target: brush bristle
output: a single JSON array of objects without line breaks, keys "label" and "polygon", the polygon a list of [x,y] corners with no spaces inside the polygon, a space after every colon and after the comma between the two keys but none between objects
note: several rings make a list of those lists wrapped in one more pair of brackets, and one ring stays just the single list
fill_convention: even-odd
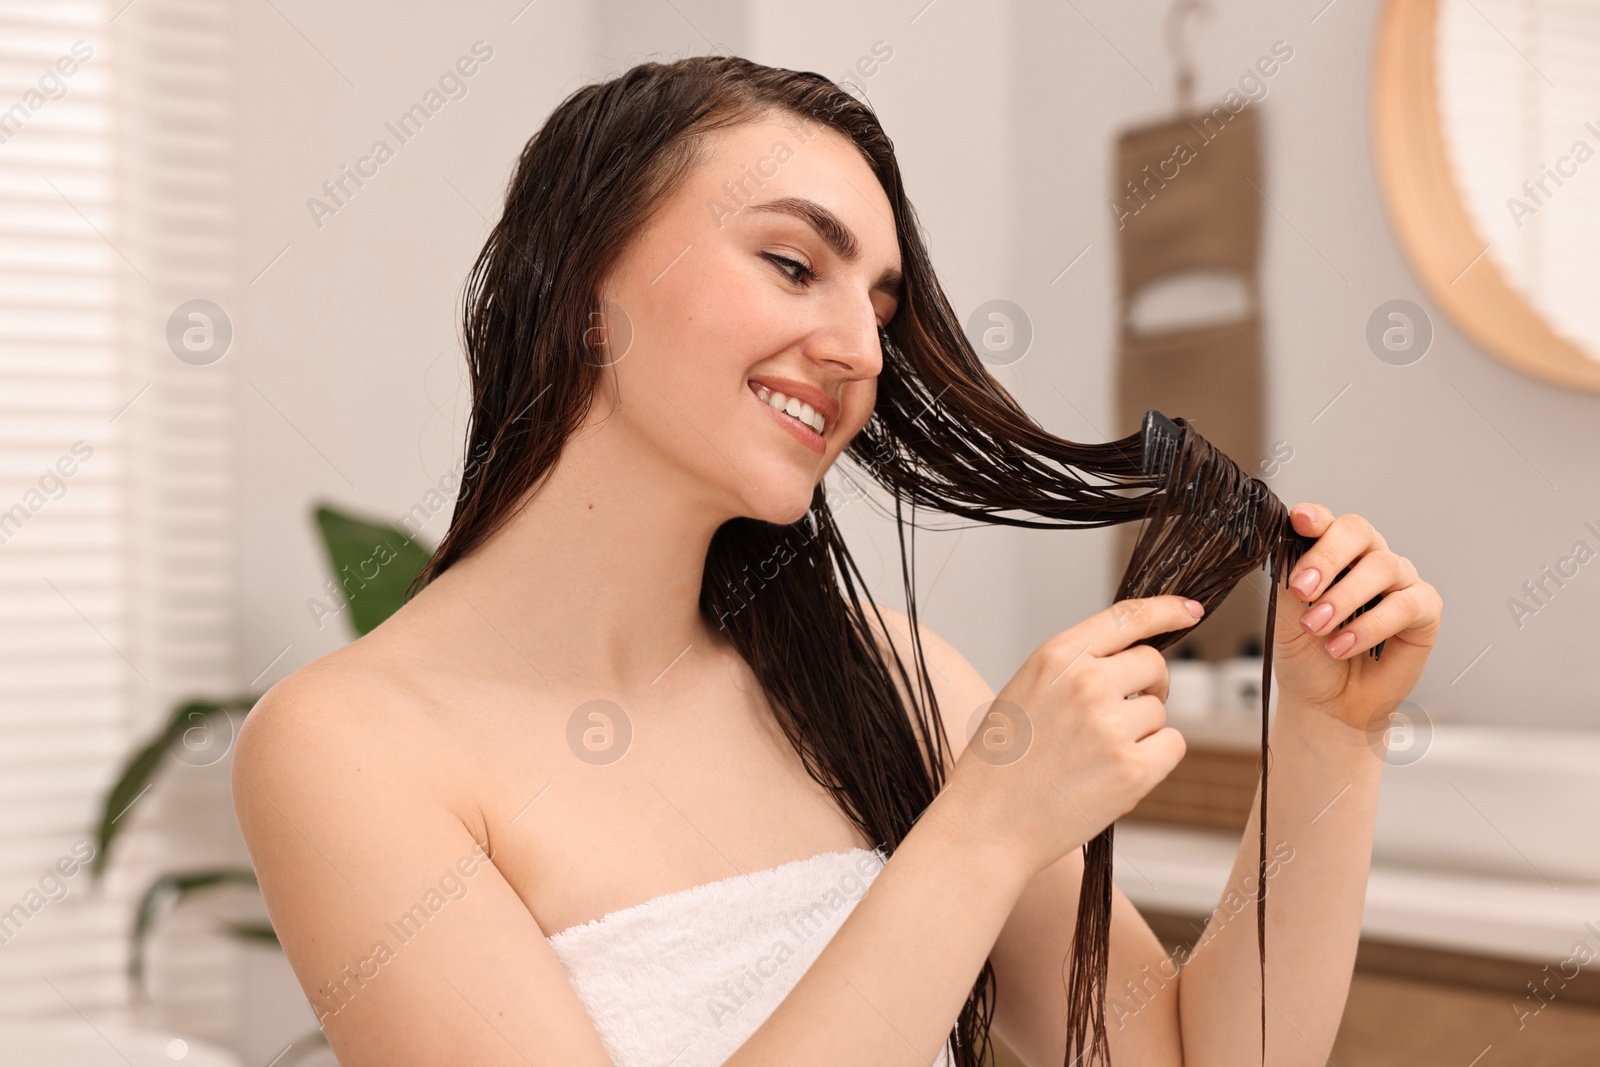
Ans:
[{"label": "brush bristle", "polygon": [[1170,479],[1183,437],[1183,429],[1156,409],[1148,409],[1144,417],[1142,431],[1143,451],[1141,461],[1144,472],[1165,482]]}]

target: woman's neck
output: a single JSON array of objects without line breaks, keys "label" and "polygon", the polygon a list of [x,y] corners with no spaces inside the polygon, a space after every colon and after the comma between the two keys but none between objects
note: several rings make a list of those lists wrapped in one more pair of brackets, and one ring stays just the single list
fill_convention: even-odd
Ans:
[{"label": "woman's neck", "polygon": [[724,649],[727,641],[702,618],[698,604],[705,559],[712,536],[726,518],[700,488],[686,483],[683,472],[641,459],[641,452],[603,430],[572,436],[557,463],[525,505],[481,545],[448,568],[423,593],[436,593],[444,610],[452,598],[465,624],[495,631],[551,681],[564,680],[626,692],[646,690],[665,671],[686,657]]}]

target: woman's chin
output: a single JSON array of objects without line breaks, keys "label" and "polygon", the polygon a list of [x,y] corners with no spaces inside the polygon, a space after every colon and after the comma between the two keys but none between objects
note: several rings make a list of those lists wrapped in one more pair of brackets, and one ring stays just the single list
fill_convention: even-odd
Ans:
[{"label": "woman's chin", "polygon": [[771,523],[785,525],[793,524],[803,518],[810,507],[813,497],[813,489],[808,486],[801,489],[770,494],[748,503],[746,512],[747,516]]}]

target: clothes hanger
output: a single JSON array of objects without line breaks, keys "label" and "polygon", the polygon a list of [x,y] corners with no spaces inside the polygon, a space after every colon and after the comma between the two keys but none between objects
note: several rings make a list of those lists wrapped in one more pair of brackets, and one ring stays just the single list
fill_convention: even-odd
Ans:
[{"label": "clothes hanger", "polygon": [[1180,115],[1188,114],[1192,109],[1194,74],[1193,57],[1184,34],[1184,21],[1187,16],[1205,16],[1209,18],[1214,12],[1207,0],[1175,0],[1169,7],[1165,17],[1165,35],[1176,71],[1178,111]]}]

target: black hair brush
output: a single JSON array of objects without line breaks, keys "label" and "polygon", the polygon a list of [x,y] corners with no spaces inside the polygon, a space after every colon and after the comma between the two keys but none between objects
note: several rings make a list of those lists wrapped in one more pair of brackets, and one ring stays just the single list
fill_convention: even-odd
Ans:
[{"label": "black hair brush", "polygon": [[[1275,592],[1280,578],[1286,578],[1300,558],[1316,542],[1292,530],[1285,506],[1262,481],[1246,474],[1235,462],[1211,446],[1184,418],[1169,419],[1155,408],[1145,412],[1141,434],[1141,468],[1161,484],[1169,512],[1177,512],[1175,539],[1194,557],[1231,541],[1231,554],[1264,566],[1271,564]],[[1381,593],[1353,611],[1341,626],[1378,604]],[[1205,604],[1208,611],[1216,605],[1194,592],[1184,592]],[[1374,659],[1381,657],[1382,640],[1368,650]],[[1271,649],[1273,616],[1269,616],[1266,648]],[[1186,630],[1169,634],[1167,644],[1182,637]],[[1350,572],[1348,565],[1333,579],[1337,582]],[[1155,595],[1147,590],[1129,595]]]}]

